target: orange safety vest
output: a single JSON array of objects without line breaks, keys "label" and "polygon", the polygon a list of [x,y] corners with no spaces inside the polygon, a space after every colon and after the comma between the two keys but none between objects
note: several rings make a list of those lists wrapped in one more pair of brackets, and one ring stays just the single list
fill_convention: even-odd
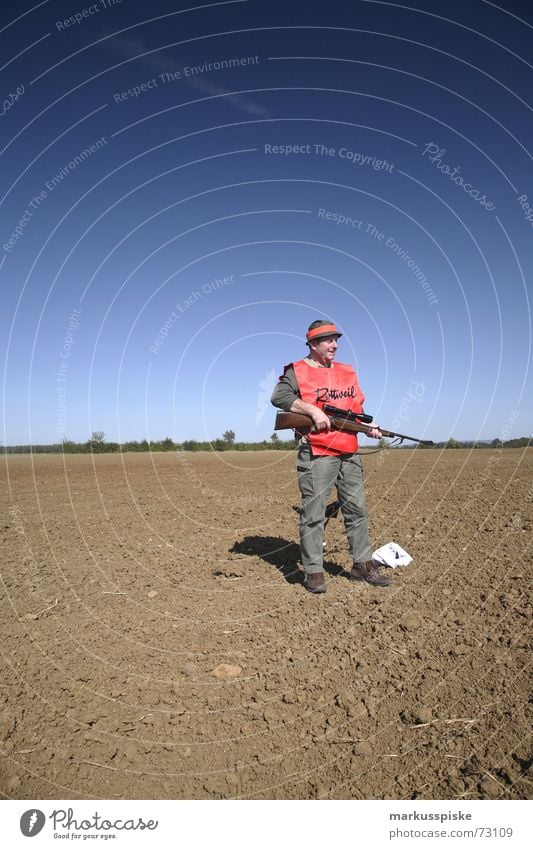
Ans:
[{"label": "orange safety vest", "polygon": [[[303,359],[292,364],[299,387],[301,398],[304,402],[312,404],[321,408],[326,404],[354,412],[362,412],[365,397],[359,386],[357,375],[351,366],[335,362],[328,368],[311,366]],[[324,455],[337,456],[341,454],[350,454],[358,451],[358,435],[342,431],[329,431],[317,433],[310,432],[307,437],[314,455]]]}]

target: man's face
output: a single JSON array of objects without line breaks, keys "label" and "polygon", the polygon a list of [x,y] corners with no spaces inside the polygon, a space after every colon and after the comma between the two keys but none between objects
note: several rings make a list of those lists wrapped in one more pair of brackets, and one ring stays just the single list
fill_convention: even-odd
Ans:
[{"label": "man's face", "polygon": [[318,340],[311,345],[311,353],[314,359],[323,365],[331,365],[335,357],[338,345],[337,341],[337,337],[333,335],[333,336]]}]

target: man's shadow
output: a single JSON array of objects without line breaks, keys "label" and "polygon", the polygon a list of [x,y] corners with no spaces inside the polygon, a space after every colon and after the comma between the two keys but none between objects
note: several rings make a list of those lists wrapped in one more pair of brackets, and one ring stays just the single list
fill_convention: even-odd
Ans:
[{"label": "man's shadow", "polygon": [[[300,565],[300,550],[297,544],[280,537],[262,536],[255,535],[246,537],[242,540],[235,543],[231,549],[232,553],[244,554],[251,556],[258,556],[268,564],[275,567],[284,577],[289,584],[303,584],[304,578],[304,572]],[[344,574],[344,569],[338,564],[324,560],[324,571],[333,576],[338,576]]]}]

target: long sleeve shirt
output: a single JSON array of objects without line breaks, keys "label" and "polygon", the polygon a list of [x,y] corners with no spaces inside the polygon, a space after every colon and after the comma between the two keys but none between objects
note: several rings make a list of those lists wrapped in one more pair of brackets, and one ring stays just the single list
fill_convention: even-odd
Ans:
[{"label": "long sleeve shirt", "polygon": [[289,412],[295,399],[300,397],[300,393],[293,366],[288,368],[275,387],[271,397],[271,404],[285,412]]}]

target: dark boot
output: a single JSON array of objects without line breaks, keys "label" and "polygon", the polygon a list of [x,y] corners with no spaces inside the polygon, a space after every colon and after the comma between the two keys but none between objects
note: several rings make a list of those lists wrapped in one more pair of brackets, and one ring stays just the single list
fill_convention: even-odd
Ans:
[{"label": "dark boot", "polygon": [[316,593],[326,593],[326,586],[323,572],[319,572],[317,573],[311,573],[306,575],[304,582],[304,586],[309,592]]},{"label": "dark boot", "polygon": [[354,580],[362,580],[372,585],[376,586],[385,587],[390,585],[390,580],[384,576],[379,574],[378,566],[371,560],[363,562],[354,563],[349,577]]}]

